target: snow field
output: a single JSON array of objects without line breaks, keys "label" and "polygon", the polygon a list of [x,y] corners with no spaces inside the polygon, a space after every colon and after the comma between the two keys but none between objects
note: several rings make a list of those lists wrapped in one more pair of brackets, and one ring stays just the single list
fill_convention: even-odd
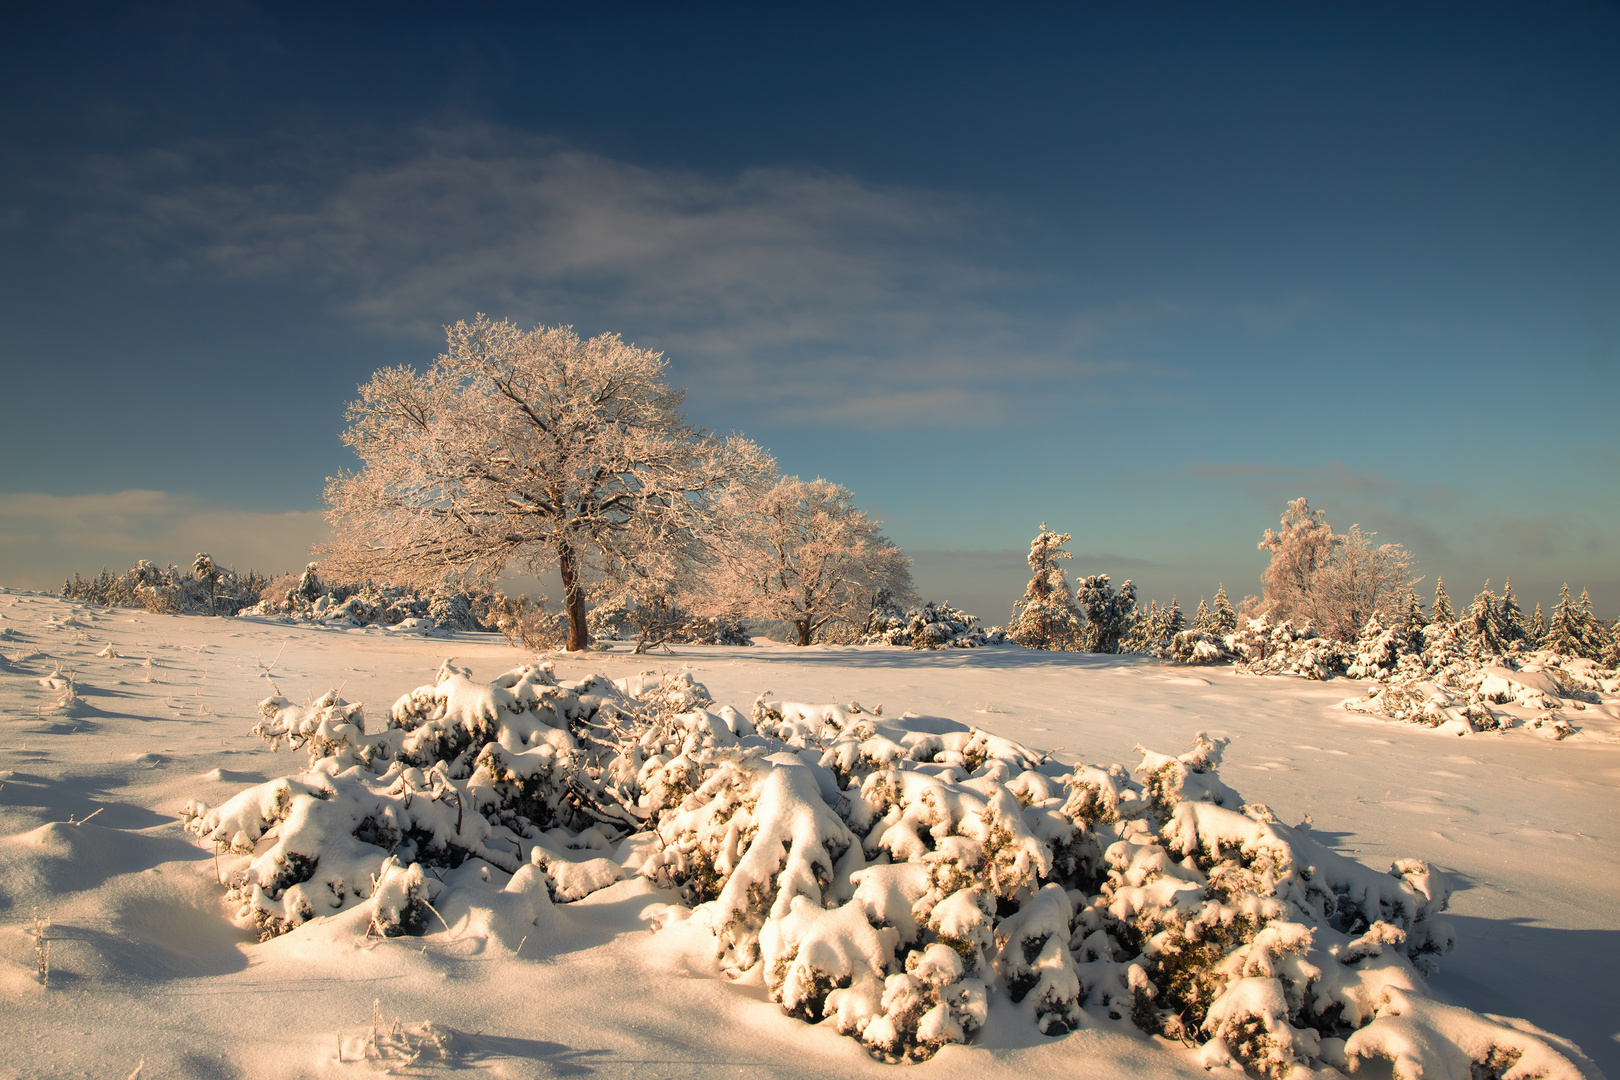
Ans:
[{"label": "snow field", "polygon": [[[14,1067],[54,1076],[56,1054],[76,1053],[96,1075],[134,1066],[111,1055],[138,1052],[169,1075],[220,1075],[217,1051],[242,1075],[285,1075],[288,1060],[311,1076],[337,1069],[338,1040],[369,1032],[373,999],[385,1015],[451,1030],[455,1061],[499,1075],[551,1075],[568,1062],[619,1073],[654,1057],[665,1074],[710,1074],[735,1061],[776,1074],[885,1071],[852,1040],[789,1018],[766,995],[815,981],[786,967],[777,986],[763,964],[735,984],[716,976],[714,915],[640,877],[621,880],[571,903],[510,886],[532,866],[557,884],[598,852],[537,843],[515,876],[484,859],[468,860],[426,938],[378,939],[336,917],[256,945],[225,922],[212,856],[182,840],[175,817],[191,798],[221,806],[246,786],[303,770],[307,755],[274,757],[245,732],[268,688],[264,665],[290,701],[313,702],[333,687],[376,720],[402,691],[431,680],[450,650],[474,687],[525,659],[488,637],[406,641],[379,631],[338,631],[82,610],[50,598],[2,596],[0,698],[10,775],[0,783],[0,810],[6,1002],[51,1004],[29,1022],[54,1052],[31,1052]],[[1030,746],[1072,743],[1088,761],[1139,761],[1130,746],[1183,747],[1199,729],[1228,740],[1221,777],[1289,822],[1310,813],[1319,823],[1301,842],[1324,839],[1380,870],[1400,854],[1440,863],[1460,886],[1451,906],[1460,942],[1430,986],[1438,995],[1475,1008],[1530,1018],[1600,1054],[1610,1047],[1602,1001],[1613,986],[1615,857],[1612,838],[1614,747],[1592,732],[1555,744],[1521,731],[1457,737],[1333,712],[1343,688],[1103,657],[1038,655],[1004,648],[928,655],[889,649],[686,649],[667,666],[690,662],[715,699],[745,706],[769,686],[765,703],[846,702],[792,723],[861,722],[850,701],[953,718]],[[949,1047],[918,1068],[944,1074],[1107,1064],[1123,1076],[1202,1072],[1198,1058],[1102,1017],[1061,1039],[1043,1038],[1026,1005],[989,992],[981,1034],[969,1048]],[[850,937],[816,930],[790,903],[771,929],[735,925],[728,947],[790,949]],[[558,659],[557,681],[575,683],[592,668],[622,681],[658,661],[610,653]],[[54,921],[51,989],[31,981],[32,946],[23,929],[33,905]],[[926,948],[908,977],[923,996],[963,981]],[[1034,889],[1024,922],[1055,922],[1063,905]],[[60,707],[65,688],[40,684],[72,674],[78,703]],[[785,760],[768,775],[815,771]],[[1027,964],[1038,968],[1049,932]]]}]

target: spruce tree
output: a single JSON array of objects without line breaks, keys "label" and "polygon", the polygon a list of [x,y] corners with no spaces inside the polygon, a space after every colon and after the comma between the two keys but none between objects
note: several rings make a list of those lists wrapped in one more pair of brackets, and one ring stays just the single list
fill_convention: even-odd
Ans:
[{"label": "spruce tree", "polygon": [[1207,633],[1210,629],[1212,614],[1203,596],[1201,596],[1199,604],[1195,614],[1193,629]]},{"label": "spruce tree", "polygon": [[1425,642],[1424,630],[1429,621],[1423,611],[1421,601],[1414,588],[1408,591],[1400,626],[1400,633],[1410,649],[1415,652],[1421,652]]},{"label": "spruce tree", "polygon": [[1121,644],[1121,651],[1126,652],[1144,653],[1155,652],[1158,647],[1158,635],[1163,623],[1162,613],[1156,600],[1151,600],[1148,610],[1139,613],[1132,626]]},{"label": "spruce tree", "polygon": [[1185,617],[1178,605],[1175,595],[1173,594],[1170,606],[1167,612],[1166,621],[1167,631],[1165,638],[1167,639],[1182,631],[1186,627]]},{"label": "spruce tree", "polygon": [[1505,579],[1504,592],[1497,610],[1497,620],[1503,642],[1511,647],[1523,647],[1527,640],[1527,633],[1522,614],[1513,595],[1510,579]]},{"label": "spruce tree", "polygon": [[1040,649],[1066,649],[1075,647],[1081,628],[1082,618],[1059,560],[1073,558],[1063,547],[1071,538],[1070,534],[1051,532],[1043,521],[1040,532],[1032,542],[1028,558],[1032,578],[1023,596],[1016,604],[1010,621],[1009,635],[1017,644]]},{"label": "spruce tree", "polygon": [[1562,587],[1559,601],[1551,616],[1544,642],[1544,648],[1570,658],[1583,655],[1584,643],[1578,609],[1570,597],[1568,585],[1566,581]]},{"label": "spruce tree", "polygon": [[1501,655],[1509,650],[1503,636],[1501,618],[1497,600],[1487,579],[1481,591],[1473,600],[1463,618],[1465,632],[1477,650],[1483,653]]},{"label": "spruce tree", "polygon": [[1211,632],[1222,637],[1237,631],[1239,619],[1221,583],[1215,596]]},{"label": "spruce tree", "polygon": [[1128,633],[1137,617],[1134,583],[1127,580],[1116,595],[1111,585],[1109,575],[1101,574],[1081,578],[1075,584],[1075,601],[1083,614],[1084,626],[1077,645],[1086,652],[1113,653],[1120,650],[1122,640]]},{"label": "spruce tree", "polygon": [[1531,644],[1534,648],[1544,648],[1548,629],[1548,625],[1538,601],[1529,629],[1529,633]]},{"label": "spruce tree", "polygon": [[1430,620],[1437,625],[1444,625],[1456,621],[1456,617],[1453,611],[1443,585],[1443,578],[1437,576],[1437,582],[1435,599],[1430,612]]}]

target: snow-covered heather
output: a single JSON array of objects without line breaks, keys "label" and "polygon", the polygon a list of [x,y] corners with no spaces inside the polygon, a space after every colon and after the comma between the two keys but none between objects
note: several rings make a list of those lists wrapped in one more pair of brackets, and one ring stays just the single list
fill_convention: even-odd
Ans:
[{"label": "snow-covered heather", "polygon": [[[212,852],[182,831],[179,815],[190,799],[218,806],[246,787],[305,769],[305,753],[275,753],[247,730],[261,719],[256,703],[277,691],[300,704],[335,689],[379,721],[399,695],[431,681],[448,656],[482,683],[530,658],[491,634],[426,637],[408,630],[353,630],[98,610],[48,597],[0,592],[0,1021],[0,1073],[23,1076],[126,1076],[144,1059],[142,1076],[269,1077],[360,1074],[376,1001],[386,1047],[421,1055],[416,1072],[443,1070],[433,1040],[447,1032],[456,1065],[501,1076],[899,1075],[851,1039],[783,1015],[757,969],[734,984],[714,964],[715,936],[692,920],[647,932],[670,915],[671,894],[633,877],[547,911],[533,927],[516,908],[482,925],[445,910],[452,931],[378,941],[335,917],[261,944],[229,922]],[[878,647],[682,647],[670,658],[616,651],[554,658],[559,680],[689,667],[717,701],[747,708],[763,690],[774,699],[950,717],[1072,762],[1137,764],[1136,745],[1180,753],[1200,730],[1228,739],[1220,778],[1289,825],[1311,820],[1309,836],[1378,869],[1411,855],[1449,874],[1457,943],[1428,984],[1441,999],[1479,1011],[1518,1017],[1577,1044],[1610,1076],[1620,1075],[1620,843],[1620,725],[1613,702],[1588,706],[1574,735],[1558,742],[1533,729],[1463,735],[1356,714],[1337,707],[1360,686],[1171,667],[1152,660],[995,647],[927,652]],[[992,994],[983,1036],[911,1068],[918,1077],[1072,1072],[1136,1077],[1204,1074],[1196,1054],[1123,1025],[1092,1022],[1059,1039],[1043,1037],[1013,1003]],[[33,911],[51,921],[49,986],[38,981]]]}]

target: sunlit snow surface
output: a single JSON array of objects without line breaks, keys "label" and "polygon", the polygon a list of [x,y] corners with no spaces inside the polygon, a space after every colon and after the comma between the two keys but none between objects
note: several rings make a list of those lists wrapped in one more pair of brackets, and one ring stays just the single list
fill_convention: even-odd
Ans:
[{"label": "sunlit snow surface", "polygon": [[[484,681],[528,658],[497,637],[323,628],[90,609],[47,597],[0,592],[0,1070],[0,1075],[125,1077],[144,1059],[143,1077],[269,1077],[367,1074],[371,1066],[351,1061],[371,1033],[374,1000],[384,1021],[456,1031],[461,1067],[497,1076],[915,1075],[976,1077],[1081,1071],[1088,1076],[1204,1075],[1196,1055],[1120,1023],[1048,1040],[1017,1017],[989,1022],[981,1039],[910,1068],[878,1064],[855,1041],[784,1016],[755,975],[732,984],[713,965],[714,937],[689,923],[649,932],[669,895],[636,878],[559,907],[512,952],[487,936],[451,932],[368,943],[336,918],[261,945],[228,923],[211,853],[181,831],[177,815],[190,798],[217,805],[248,785],[301,770],[304,755],[275,754],[248,733],[270,683],[295,702],[335,689],[377,715],[453,657]],[[1199,731],[1230,738],[1221,778],[1292,825],[1309,815],[1315,837],[1376,868],[1410,855],[1446,869],[1456,889],[1449,914],[1459,941],[1429,983],[1436,994],[1478,1011],[1520,1017],[1579,1044],[1610,1076],[1620,1075],[1620,842],[1620,725],[1610,704],[1575,713],[1578,735],[1558,743],[1526,729],[1464,736],[1358,715],[1336,707],[1361,684],[1248,677],[1223,669],[1177,669],[1139,658],[1041,654],[1009,647],[922,653],[890,648],[759,646],[751,649],[681,647],[675,656],[633,657],[623,650],[555,659],[560,679],[690,667],[718,701],[745,709],[762,690],[792,701],[849,703],[953,718],[1073,761],[1136,763],[1136,744],[1176,753]],[[50,920],[50,986],[36,980],[33,910]]]}]

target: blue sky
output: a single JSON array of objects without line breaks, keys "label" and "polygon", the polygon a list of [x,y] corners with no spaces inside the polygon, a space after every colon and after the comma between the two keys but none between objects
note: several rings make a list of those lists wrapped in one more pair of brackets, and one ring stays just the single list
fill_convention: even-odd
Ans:
[{"label": "blue sky", "polygon": [[1026,579],[1022,553],[1042,520],[1075,535],[1073,571],[1134,578],[1148,597],[1258,591],[1258,537],[1294,496],[1409,547],[1456,598],[1510,575],[1522,603],[1551,602],[1561,581],[1590,589],[1601,614],[1620,614],[1620,62],[1620,12],[1613,4],[1069,6],[1006,14],[919,7],[678,10],[668,7],[174,5],[32,10],[0,42],[0,358],[8,405],[0,454],[0,582],[38,586],[142,557],[182,562],[201,547],[240,567],[293,568],[319,533],[323,479],[351,462],[340,440],[344,404],[377,366],[432,361],[447,323],[476,313],[604,331],[665,351],[694,421],[769,445],[785,471],[840,480],[913,556],[922,590],[1001,622]]}]

